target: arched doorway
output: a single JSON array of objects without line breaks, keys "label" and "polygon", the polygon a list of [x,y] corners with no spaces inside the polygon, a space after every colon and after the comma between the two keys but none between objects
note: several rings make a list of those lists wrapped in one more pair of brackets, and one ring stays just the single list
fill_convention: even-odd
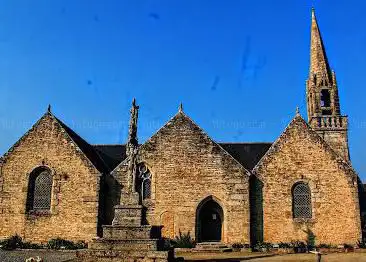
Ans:
[{"label": "arched doorway", "polygon": [[196,228],[196,238],[198,242],[220,242],[222,238],[222,228],[224,216],[223,215],[223,211],[221,207],[212,197],[209,197],[204,200],[200,204],[197,209]]}]

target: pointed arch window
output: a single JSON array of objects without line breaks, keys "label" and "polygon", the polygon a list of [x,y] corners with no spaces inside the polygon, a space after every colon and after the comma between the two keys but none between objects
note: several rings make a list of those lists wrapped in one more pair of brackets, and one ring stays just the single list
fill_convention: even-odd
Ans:
[{"label": "pointed arch window", "polygon": [[294,218],[298,218],[307,219],[312,218],[311,193],[308,184],[301,182],[296,184],[295,184],[292,191],[293,212],[293,216]]},{"label": "pointed arch window", "polygon": [[49,211],[51,207],[52,180],[52,174],[50,169],[46,167],[38,167],[32,171],[29,177],[28,187],[27,204],[26,208],[27,212],[36,211]]},{"label": "pointed arch window", "polygon": [[144,200],[151,199],[151,182],[152,176],[149,170],[145,164],[140,164],[139,167],[139,172],[137,181],[136,186],[136,191],[140,193],[141,200]]},{"label": "pointed arch window", "polygon": [[142,188],[142,197],[144,200],[147,199],[151,199],[151,174],[149,173],[148,172],[144,178],[143,177]]}]

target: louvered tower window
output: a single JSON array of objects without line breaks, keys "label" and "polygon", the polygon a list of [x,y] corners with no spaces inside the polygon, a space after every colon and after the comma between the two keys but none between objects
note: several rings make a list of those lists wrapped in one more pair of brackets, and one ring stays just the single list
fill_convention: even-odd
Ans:
[{"label": "louvered tower window", "polygon": [[30,175],[29,180],[28,192],[27,203],[27,211],[45,211],[50,210],[51,204],[52,182],[52,176],[51,172],[48,168],[44,167],[39,167],[34,170]]},{"label": "louvered tower window", "polygon": [[297,183],[293,188],[293,217],[296,218],[312,218],[311,194],[311,193],[308,185],[304,183]]}]

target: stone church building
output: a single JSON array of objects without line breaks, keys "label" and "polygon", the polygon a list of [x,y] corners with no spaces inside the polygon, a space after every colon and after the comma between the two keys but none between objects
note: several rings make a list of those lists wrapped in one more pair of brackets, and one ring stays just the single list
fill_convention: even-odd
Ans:
[{"label": "stone church building", "polygon": [[[361,187],[360,181],[350,161],[348,141],[348,119],[341,111],[336,74],[330,67],[315,15],[312,11],[310,63],[309,76],[306,83],[307,105],[307,122],[298,112],[277,140],[272,143],[216,143],[180,107],[178,112],[146,142],[139,145],[136,171],[133,188],[139,193],[140,203],[144,208],[144,224],[162,226],[162,235],[167,238],[173,238],[181,232],[189,232],[198,242],[253,243],[260,241],[275,243],[306,239],[310,234],[314,236],[317,244],[354,244],[361,239],[360,199]],[[137,143],[137,116],[138,108],[134,101],[132,109],[128,145],[91,145],[51,112],[50,108],[3,156],[0,163],[0,239],[19,233],[26,241],[45,242],[52,238],[59,237],[75,241],[82,240],[89,241],[102,234],[101,225],[111,225],[114,217],[114,206],[119,204],[124,188],[129,187],[126,177],[128,166],[128,148],[131,143]]]}]

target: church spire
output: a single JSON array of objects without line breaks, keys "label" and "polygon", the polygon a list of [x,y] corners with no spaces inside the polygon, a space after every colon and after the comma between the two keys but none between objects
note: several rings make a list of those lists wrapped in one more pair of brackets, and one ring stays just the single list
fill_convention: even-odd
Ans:
[{"label": "church spire", "polygon": [[319,79],[325,76],[330,83],[332,80],[331,76],[332,76],[330,68],[325,49],[316,17],[314,8],[312,8],[311,36],[310,57],[310,77],[315,76]]},{"label": "church spire", "polygon": [[310,59],[310,68],[309,77],[307,81],[308,114],[309,122],[313,116],[314,117],[333,115],[333,116],[341,114],[340,107],[337,83],[336,84],[335,72],[330,69],[323,41],[317,21],[314,8],[312,8],[311,29]]},{"label": "church spire", "polygon": [[310,64],[309,77],[306,83],[307,105],[308,120],[310,125],[318,134],[324,138],[334,150],[346,159],[349,160],[348,144],[348,117],[341,115],[339,96],[335,73],[330,68],[325,49],[315,14],[315,10],[312,8],[311,29],[310,58]]}]

